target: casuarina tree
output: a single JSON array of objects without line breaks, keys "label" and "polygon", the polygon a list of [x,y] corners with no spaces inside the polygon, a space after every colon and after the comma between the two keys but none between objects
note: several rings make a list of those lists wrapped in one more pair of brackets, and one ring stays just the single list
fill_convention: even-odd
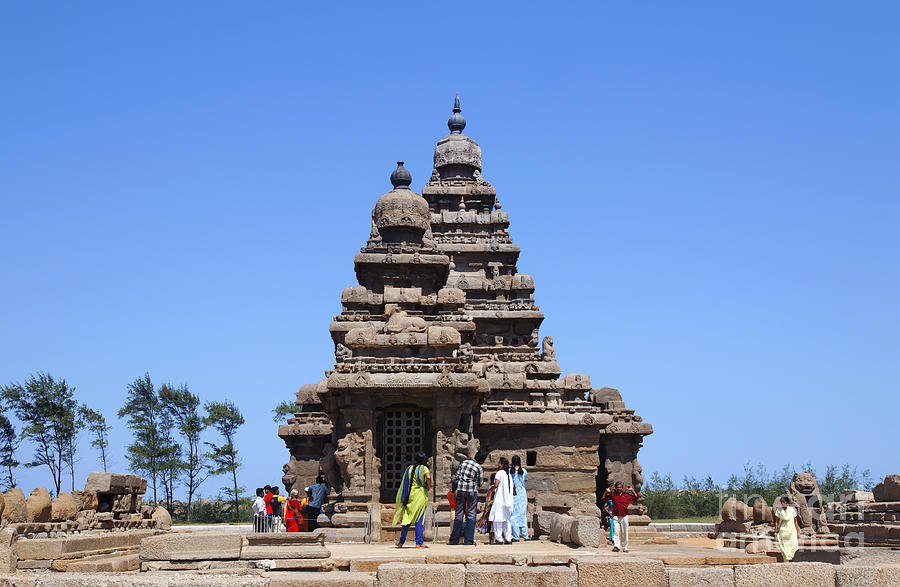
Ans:
[{"label": "casuarina tree", "polygon": [[187,520],[190,521],[193,497],[209,474],[206,464],[207,460],[205,455],[200,452],[201,445],[200,436],[206,425],[200,411],[200,398],[195,394],[191,393],[185,384],[175,388],[168,385],[163,385],[159,393],[160,399],[164,409],[169,415],[178,431],[186,442],[187,451],[181,464],[183,471],[183,481],[187,487],[188,495]]},{"label": "casuarina tree", "polygon": [[29,377],[24,384],[15,383],[0,388],[0,394],[7,408],[14,413],[23,426],[21,437],[31,442],[35,446],[31,461],[23,464],[27,467],[46,466],[51,475],[56,494],[60,493],[63,471],[67,468],[71,471],[74,489],[74,460],[78,418],[77,403],[74,398],[74,387],[69,387],[64,379],[57,382],[50,374],[39,372]]},{"label": "casuarina tree", "polygon": [[109,445],[108,440],[108,434],[112,427],[107,424],[104,415],[83,404],[80,409],[81,420],[87,428],[90,433],[92,438],[90,444],[98,450],[100,454],[100,460],[102,464],[104,473],[107,471],[107,450]]},{"label": "casuarina tree", "polygon": [[274,422],[281,422],[286,420],[300,410],[300,406],[293,402],[286,401],[282,401],[272,410]]},{"label": "casuarina tree", "polygon": [[15,454],[18,444],[15,430],[12,424],[5,414],[0,413],[0,487],[6,490],[16,486],[16,482],[14,476],[14,469],[20,464],[15,458]]},{"label": "casuarina tree", "polygon": [[211,450],[209,456],[214,464],[210,472],[215,475],[232,474],[233,486],[229,488],[224,488],[225,492],[231,495],[234,502],[234,513],[235,521],[239,521],[239,499],[242,488],[238,487],[237,476],[237,471],[240,465],[234,440],[238,428],[244,424],[244,418],[236,406],[230,401],[223,402],[209,402],[204,405],[208,415],[203,419],[206,424],[213,427],[220,433],[222,440],[220,444],[206,442]]},{"label": "casuarina tree", "polygon": [[127,425],[132,430],[134,441],[126,448],[126,455],[132,470],[143,474],[149,479],[153,492],[153,501],[158,502],[157,483],[160,479],[160,473],[165,465],[164,460],[167,448],[164,444],[159,423],[161,408],[160,401],[149,375],[145,373],[143,377],[138,378],[128,385],[125,405],[118,412],[119,418],[127,418]]}]

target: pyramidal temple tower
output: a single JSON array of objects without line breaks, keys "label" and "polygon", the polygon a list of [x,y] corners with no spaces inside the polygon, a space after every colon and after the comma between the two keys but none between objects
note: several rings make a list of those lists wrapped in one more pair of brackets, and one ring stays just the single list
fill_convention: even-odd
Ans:
[{"label": "pyramidal temple tower", "polygon": [[[338,531],[345,524],[349,533],[364,511],[390,509],[404,470],[418,450],[427,453],[435,484],[432,499],[438,502],[448,490],[457,467],[481,447],[490,453],[485,469],[493,470],[498,457],[519,454],[529,472],[529,498],[538,510],[596,514],[597,492],[619,479],[639,489],[643,480],[636,454],[652,427],[626,408],[617,389],[593,389],[588,374],[562,374],[550,336],[540,337],[539,329],[544,316],[535,302],[533,277],[518,271],[519,247],[510,239],[508,213],[502,209],[494,187],[482,175],[481,146],[462,132],[466,126],[457,95],[448,125],[450,132],[435,145],[433,173],[419,196],[410,189],[413,180],[401,161],[390,177],[393,188],[378,199],[372,212],[372,229],[365,247],[353,258],[358,284],[345,289],[341,297],[342,310],[330,327],[337,362],[322,381],[300,387],[295,415],[278,430],[290,453],[283,480],[287,486],[307,486],[320,471],[338,495],[331,521]],[[644,506],[632,506],[636,515],[645,514]]]}]

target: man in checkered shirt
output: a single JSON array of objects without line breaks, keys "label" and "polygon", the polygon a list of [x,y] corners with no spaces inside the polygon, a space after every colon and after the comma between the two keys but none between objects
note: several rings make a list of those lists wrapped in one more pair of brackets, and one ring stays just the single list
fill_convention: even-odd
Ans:
[{"label": "man in checkered shirt", "polygon": [[465,531],[464,545],[474,545],[474,536],[477,512],[478,491],[483,479],[483,470],[482,466],[487,456],[486,452],[479,450],[476,454],[474,460],[468,459],[461,464],[456,474],[454,481],[456,488],[455,497],[456,501],[455,516],[449,544],[458,545],[460,539]]}]

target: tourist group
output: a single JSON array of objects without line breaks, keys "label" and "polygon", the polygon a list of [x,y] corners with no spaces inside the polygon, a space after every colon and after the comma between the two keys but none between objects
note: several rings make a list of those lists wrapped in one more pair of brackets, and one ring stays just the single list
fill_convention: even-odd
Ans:
[{"label": "tourist group", "polygon": [[254,532],[286,532],[315,531],[318,527],[317,519],[330,493],[330,489],[325,482],[324,477],[320,475],[316,479],[315,484],[306,487],[302,499],[298,490],[292,489],[289,496],[279,496],[279,486],[267,486],[256,489],[256,498],[253,504],[254,524]]},{"label": "tourist group", "polygon": [[[478,451],[474,458],[463,461],[457,471],[447,496],[455,515],[449,541],[450,545],[474,545],[475,529],[488,536],[491,544],[506,544],[529,539],[526,484],[528,473],[522,466],[521,459],[517,454],[510,461],[504,457],[498,459],[496,472],[492,473],[485,503],[480,516],[478,514],[478,491],[483,482],[484,472],[483,465],[488,455],[484,451]],[[401,524],[401,534],[395,545],[399,548],[405,544],[410,526],[415,525],[415,543],[417,548],[425,548],[423,523],[432,481],[425,453],[419,452],[415,458],[415,463],[407,468],[396,496],[395,525]],[[609,541],[615,551],[628,552],[628,506],[641,496],[629,485],[626,489],[620,481],[613,486],[607,489],[602,496],[603,511],[609,518],[610,531]]]}]

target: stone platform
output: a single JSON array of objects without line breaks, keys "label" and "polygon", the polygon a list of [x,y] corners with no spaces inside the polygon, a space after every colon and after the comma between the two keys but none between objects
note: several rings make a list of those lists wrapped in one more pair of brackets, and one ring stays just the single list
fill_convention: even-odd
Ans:
[{"label": "stone platform", "polygon": [[[900,551],[857,549],[851,564],[806,563],[774,564],[774,558],[718,548],[710,539],[687,539],[671,545],[634,545],[629,553],[614,553],[607,548],[577,548],[538,540],[512,545],[453,546],[431,543],[428,548],[405,547],[400,550],[386,544],[325,544],[302,537],[297,539],[311,549],[328,549],[330,556],[313,559],[263,559],[239,557],[232,560],[208,560],[164,561],[144,567],[144,572],[134,572],[127,556],[120,559],[118,570],[112,562],[95,570],[84,564],[65,573],[37,570],[0,575],[0,586],[54,587],[62,585],[112,587],[179,585],[208,586],[229,585],[268,586],[292,585],[303,586],[387,587],[416,585],[443,586],[494,585],[567,586],[617,584],[668,587],[699,584],[731,586],[756,585],[823,585],[830,587],[849,585],[900,585]],[[222,533],[223,548],[215,549],[219,556],[227,554],[229,542],[235,542],[231,550],[285,546],[283,537],[261,537],[257,540]],[[241,538],[240,548],[232,536]],[[200,549],[191,549],[191,559]],[[191,538],[181,533],[180,539]]]}]

